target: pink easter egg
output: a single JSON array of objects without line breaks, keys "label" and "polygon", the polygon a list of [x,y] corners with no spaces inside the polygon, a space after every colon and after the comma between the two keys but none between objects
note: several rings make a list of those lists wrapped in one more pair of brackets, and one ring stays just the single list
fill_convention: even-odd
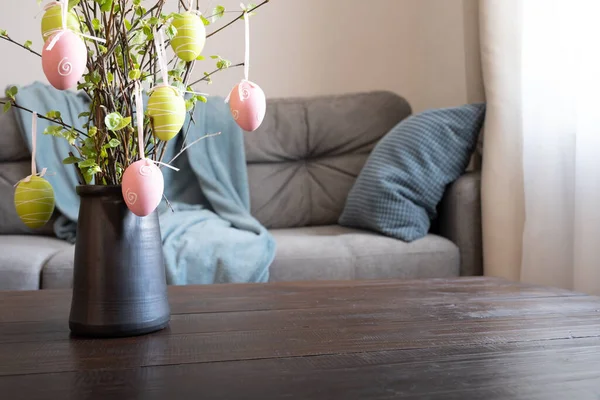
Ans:
[{"label": "pink easter egg", "polygon": [[261,125],[266,113],[266,97],[262,89],[257,85],[248,81],[243,81],[235,86],[231,92],[229,103],[231,112],[233,117],[236,122],[243,130],[251,132],[256,130]]},{"label": "pink easter egg", "polygon": [[[85,71],[87,59],[87,48],[81,37],[69,30],[58,32],[48,38],[44,46],[42,54],[42,64],[44,73],[51,85],[57,89],[64,90],[74,87],[81,78]],[[48,49],[57,35],[61,35],[50,50]]]},{"label": "pink easter egg", "polygon": [[159,168],[149,159],[143,159],[132,164],[124,171],[122,182],[122,193],[126,204],[130,211],[136,215],[142,217],[149,215],[158,207],[162,198],[164,190],[164,180],[163,175]]}]

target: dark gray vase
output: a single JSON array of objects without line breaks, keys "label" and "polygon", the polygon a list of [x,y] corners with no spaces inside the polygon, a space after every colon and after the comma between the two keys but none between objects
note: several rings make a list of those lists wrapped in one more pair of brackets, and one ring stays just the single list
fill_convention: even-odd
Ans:
[{"label": "dark gray vase", "polygon": [[99,337],[116,337],[140,335],[163,329],[168,325],[170,318],[164,262],[159,222],[157,213],[141,218],[131,213],[124,203],[120,186],[89,186],[77,186],[77,192],[81,199],[78,221],[74,266],[73,296],[69,321],[70,330],[75,335]]}]

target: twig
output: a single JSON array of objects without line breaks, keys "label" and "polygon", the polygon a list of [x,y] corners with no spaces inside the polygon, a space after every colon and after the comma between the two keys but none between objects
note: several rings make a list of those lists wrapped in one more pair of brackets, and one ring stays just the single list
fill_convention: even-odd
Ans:
[{"label": "twig", "polygon": [[41,54],[35,51],[30,48],[26,47],[26,46],[15,41],[7,35],[0,35],[0,38],[5,40],[18,46],[40,57],[41,57]]},{"label": "twig", "polygon": [[[78,166],[75,166],[76,173],[78,177],[80,184],[84,185],[85,183],[85,179],[81,171]],[[75,157],[73,153],[74,152],[68,152],[69,156],[74,157]]]},{"label": "twig", "polygon": [[243,66],[246,64],[242,63],[237,63],[239,64],[232,65],[227,68],[217,69],[207,74],[202,78],[190,84],[189,86],[194,86],[194,85],[206,80],[211,76],[216,73],[220,71],[237,67]]},{"label": "twig", "polygon": [[244,15],[248,14],[262,6],[270,1],[271,0],[264,0],[262,3],[249,10],[248,10],[222,27],[211,33],[207,35],[207,39],[208,38],[214,35],[223,30],[237,21],[244,17]]},{"label": "twig", "polygon": [[[88,135],[80,130],[77,129],[72,126],[58,120],[46,117],[46,116],[39,114],[38,113],[38,118],[46,120],[62,126],[65,128],[72,129],[79,133],[80,134],[86,137],[88,137]],[[34,111],[27,108],[21,106],[13,102],[9,102],[14,107],[21,110],[28,112],[32,114],[34,113]],[[3,105],[7,103],[8,102],[2,101],[0,101],[0,104]]]},{"label": "twig", "polygon": [[167,205],[174,214],[175,211],[171,203],[168,199],[164,193],[163,192],[163,197],[167,204]]},{"label": "twig", "polygon": [[197,139],[185,147],[166,164],[171,164],[181,155],[187,150],[194,145],[202,140],[212,137],[219,136],[223,132],[217,132],[219,133],[208,134]]}]

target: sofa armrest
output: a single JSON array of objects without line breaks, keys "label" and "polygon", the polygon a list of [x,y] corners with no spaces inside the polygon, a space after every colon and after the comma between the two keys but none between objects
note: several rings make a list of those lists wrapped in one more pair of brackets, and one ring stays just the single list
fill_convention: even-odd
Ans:
[{"label": "sofa armrest", "polygon": [[438,209],[437,233],[453,242],[459,247],[461,262],[460,272],[461,276],[483,275],[482,224],[480,194],[481,172],[475,171],[466,173],[448,187]]}]

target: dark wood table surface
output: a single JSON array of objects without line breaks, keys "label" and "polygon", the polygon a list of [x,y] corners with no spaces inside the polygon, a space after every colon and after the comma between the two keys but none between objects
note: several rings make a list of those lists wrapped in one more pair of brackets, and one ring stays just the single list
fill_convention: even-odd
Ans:
[{"label": "dark wood table surface", "polygon": [[168,330],[141,337],[99,340],[70,338],[67,323],[71,292],[67,291],[0,292],[0,399],[291,399],[544,399],[600,399],[600,298],[565,291],[485,278],[463,278],[450,280],[318,282],[253,285],[228,285],[171,287],[172,322]]}]

